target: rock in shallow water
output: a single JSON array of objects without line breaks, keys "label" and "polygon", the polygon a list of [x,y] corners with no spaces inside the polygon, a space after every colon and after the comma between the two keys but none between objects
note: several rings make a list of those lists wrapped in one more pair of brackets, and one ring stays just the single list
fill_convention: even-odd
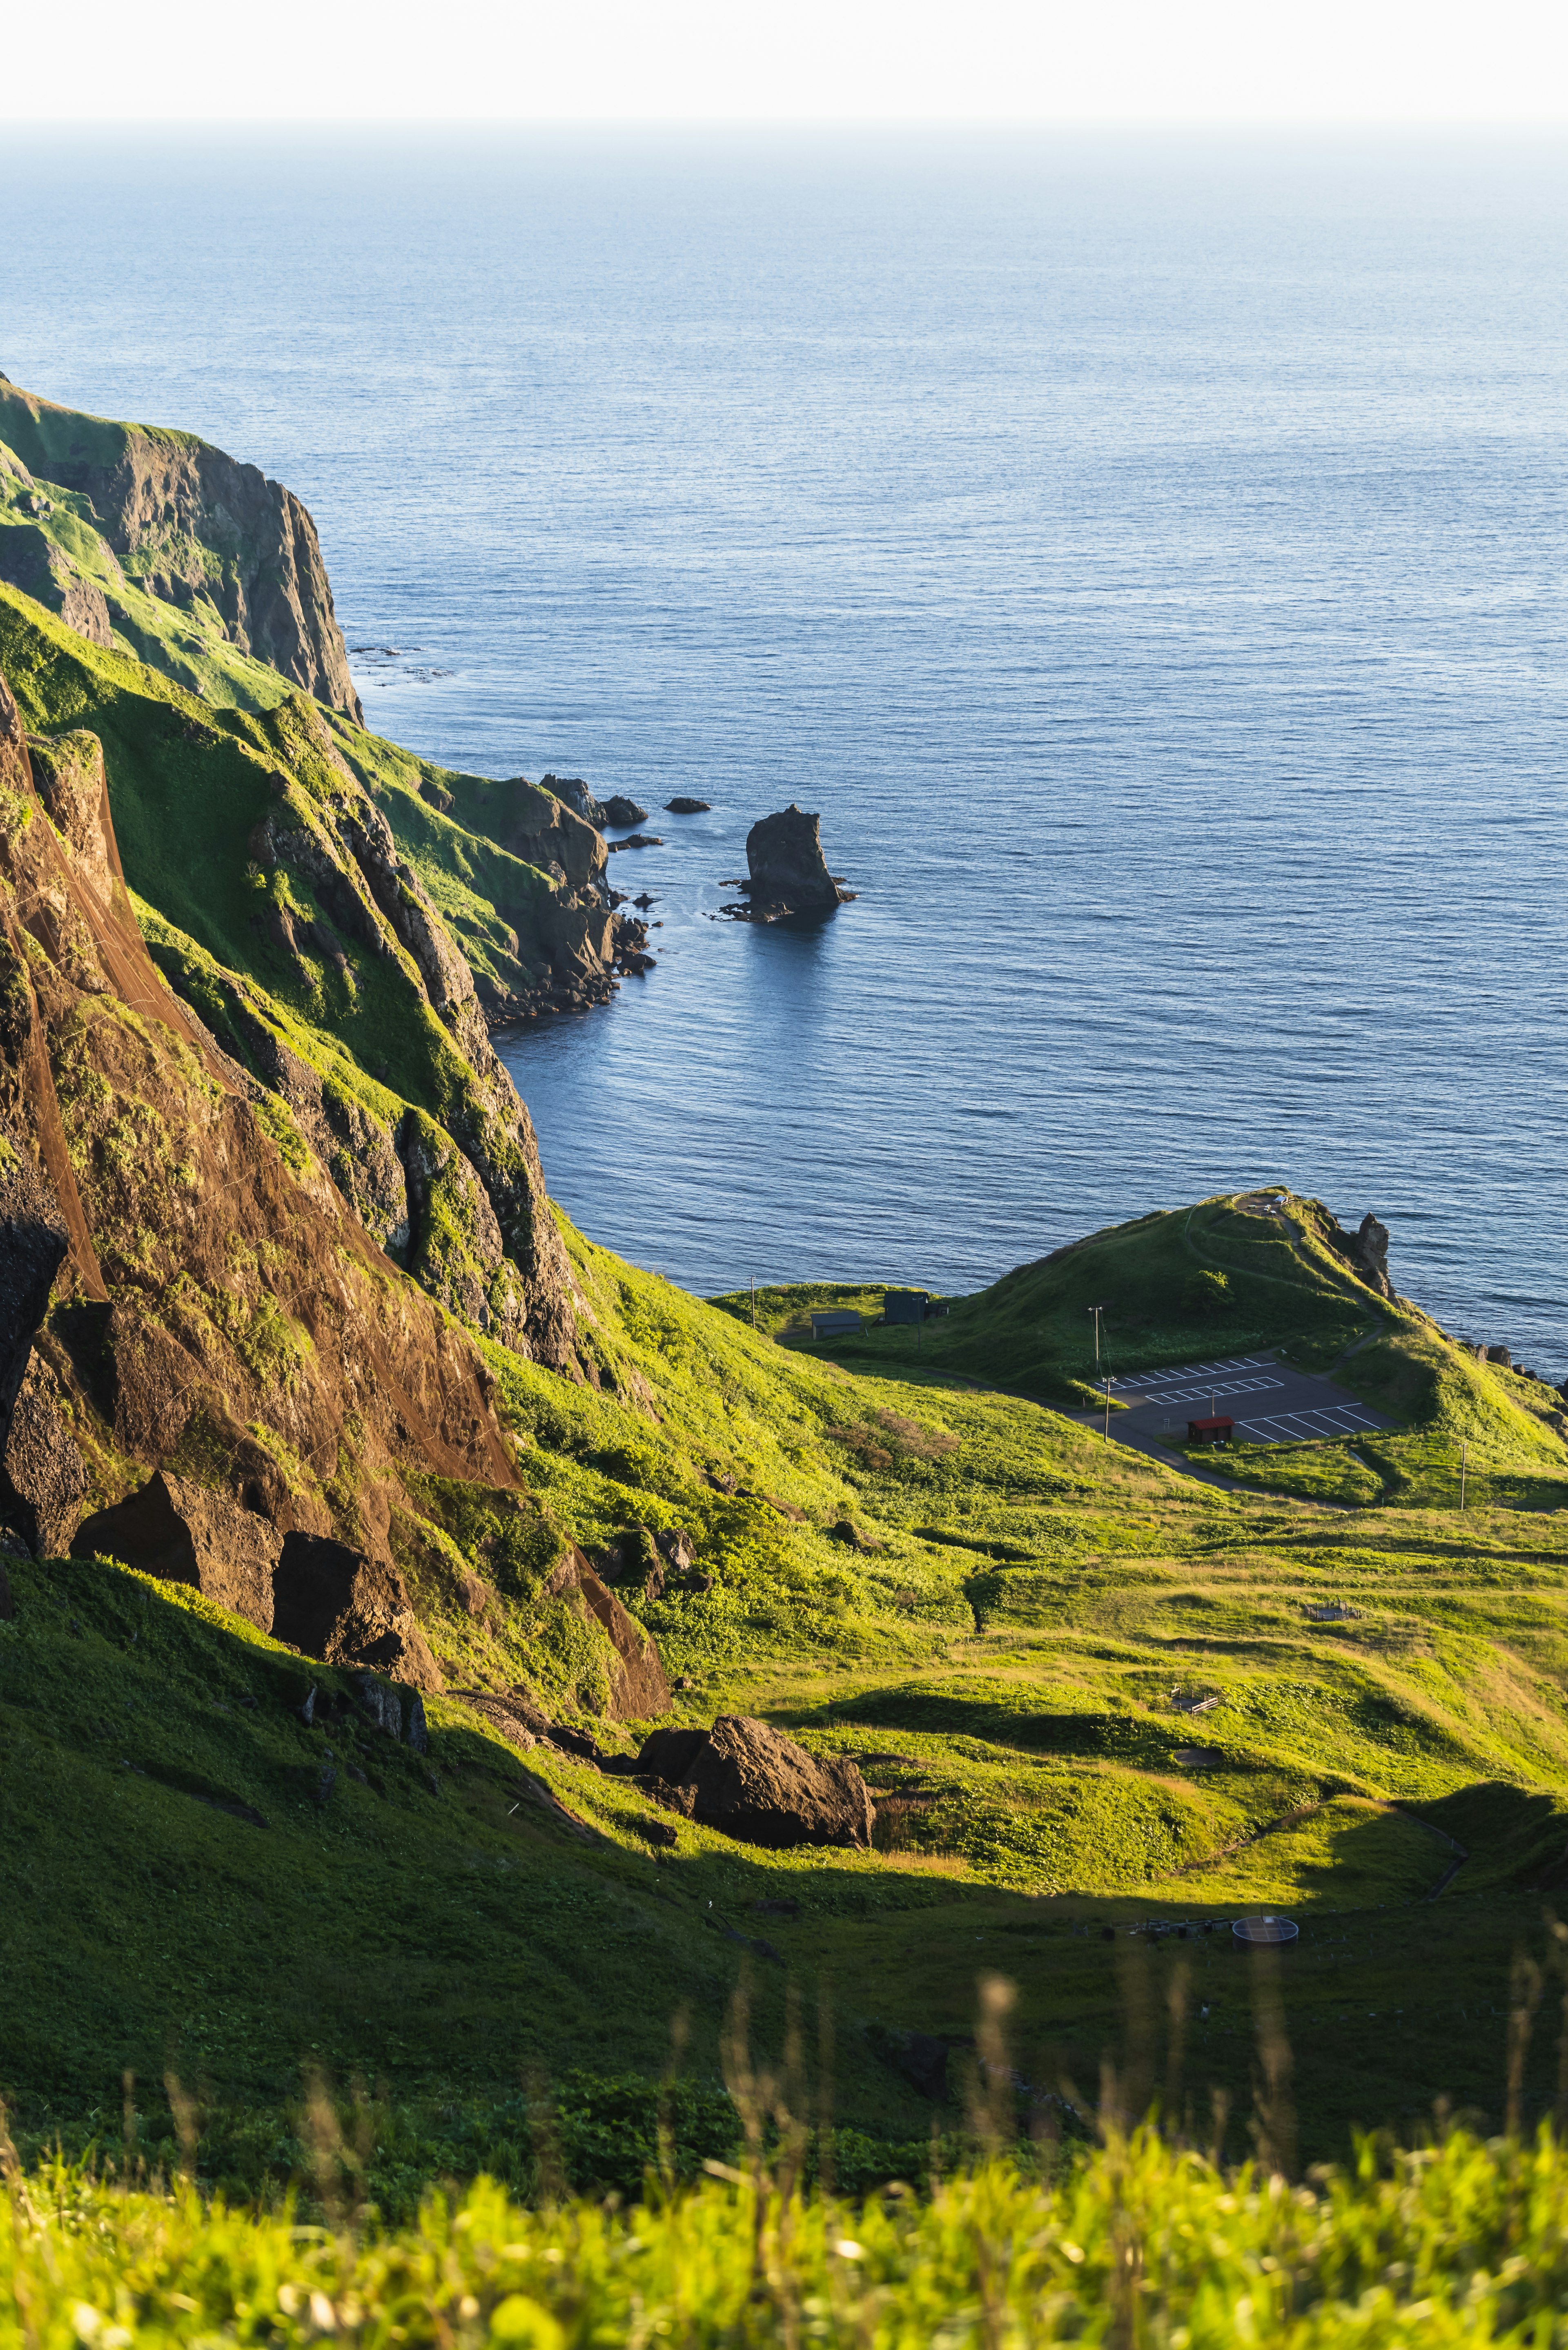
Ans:
[{"label": "rock in shallow water", "polygon": [[746,844],[749,872],[750,911],[753,919],[772,919],[783,912],[803,912],[838,905],[845,895],[826,867],[820,842],[820,816],[804,811],[792,803],[786,809],[759,820],[749,831]]}]

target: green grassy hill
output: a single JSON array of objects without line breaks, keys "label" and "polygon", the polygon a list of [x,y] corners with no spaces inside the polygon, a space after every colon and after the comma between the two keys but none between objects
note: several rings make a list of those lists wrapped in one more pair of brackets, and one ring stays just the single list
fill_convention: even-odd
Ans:
[{"label": "green grassy hill", "polygon": [[[384,2209],[410,2210],[431,2178],[496,2169],[514,2185],[635,2188],[657,2138],[658,2078],[671,2061],[683,2167],[734,2150],[737,1995],[757,2064],[794,2082],[794,2111],[845,2126],[840,2179],[907,2175],[931,2132],[955,2147],[999,2077],[1054,2129],[1094,2109],[1108,2064],[1135,2111],[1160,2083],[1170,2111],[1230,2111],[1229,2157],[1278,2125],[1285,2046],[1301,2155],[1341,2154],[1352,2125],[1414,2128],[1438,2096],[1492,2121],[1511,2105],[1530,2120],[1555,2095],[1552,2052],[1519,2036],[1558,1944],[1547,1912],[1568,1890],[1568,1452],[1557,1394],[1471,1354],[1381,1283],[1322,1204],[1275,1190],[1219,1197],[1090,1235],[915,1327],[812,1344],[813,1305],[879,1309],[882,1289],[794,1288],[701,1303],[549,1220],[525,1119],[490,1053],[483,1015],[558,975],[589,836],[544,794],[434,769],[224,650],[140,660],[0,586],[0,665],[47,759],[102,758],[136,915],[160,967],[243,1072],[265,1159],[335,1195],[388,1252],[373,1271],[389,1312],[425,1286],[514,1492],[428,1471],[465,1453],[400,1454],[387,1542],[445,1679],[422,1758],[334,1711],[306,1726],[299,1700],[344,1682],[205,1603],[100,1562],[6,1559],[16,1612],[0,1622],[0,1914],[6,1921],[0,2088],[24,2150],[137,2137],[241,2193],[311,2178],[309,2105],[338,2097],[358,2168]],[[690,1537],[703,1586],[623,1594],[662,1648],[678,1722],[750,1713],[863,1770],[878,1808],[874,1850],[767,1854],[650,1808],[631,1784],[548,1746],[512,1746],[473,1701],[525,1682],[556,1719],[630,1752],[646,1723],[606,1723],[608,1646],[579,1605],[543,1587],[568,1542],[635,1558],[677,1529]],[[1095,1307],[1117,1374],[1272,1347],[1374,1402],[1393,1429],[1351,1440],[1227,1452],[1219,1482],[1106,1440],[1093,1423]],[[525,1191],[560,1262],[558,1366],[512,1297]],[[147,1474],[81,1379],[59,1390],[99,1503]],[[292,1356],[253,1371],[281,1487],[310,1500],[309,1429],[280,1446]],[[1287,1908],[1303,1931],[1274,1986],[1231,1949],[1231,1919]],[[15,955],[63,987],[72,951],[38,901]],[[138,1159],[143,1221],[112,1234],[119,1263],[181,1197]],[[990,1978],[1013,1985],[1005,2063],[976,2008]],[[39,487],[10,474],[4,529],[32,529]],[[375,1188],[395,1142],[421,1180],[388,1201]],[[86,1081],[56,1035],[56,1094]],[[181,1460],[225,1491],[229,1461]],[[41,517],[58,536],[76,510],[64,494]],[[156,1314],[127,1281],[112,1310]],[[52,820],[16,799],[12,832]]]},{"label": "green grassy hill", "polygon": [[[287,1711],[306,1679],[333,1680],[202,1603],[98,1565],[16,1567],[17,1618],[0,1627],[0,1748],[14,1831],[4,1845],[16,2020],[0,2052],[0,2087],[29,2138],[118,2126],[121,2075],[176,2074],[202,2100],[207,2173],[241,2184],[303,2159],[293,2121],[306,2074],[365,2083],[414,2174],[516,2155],[525,2079],[660,2072],[678,2016],[692,2080],[717,2085],[723,2020],[744,1979],[763,2053],[781,2062],[790,1998],[831,2011],[838,2117],[893,2145],[964,2121],[961,2085],[934,2108],[901,2070],[902,2034],[971,2035],[978,1977],[997,1971],[1018,1985],[1014,2043],[1023,2076],[1092,2106],[1106,2054],[1163,2070],[1184,2038],[1189,2086],[1230,2095],[1242,2147],[1256,2058],[1252,1983],[1227,1933],[1238,1911],[1287,1906],[1304,1927],[1283,1984],[1303,2148],[1331,2155],[1353,2122],[1409,2125],[1439,2095],[1494,2116],[1504,2095],[1509,1970],[1516,1945],[1549,1952],[1543,1917],[1568,1842],[1563,1522],[1554,1513],[1381,1506],[1350,1513],[1199,1486],[1027,1399],[940,1379],[883,1380],[790,1350],[567,1232],[604,1370],[597,1391],[491,1349],[506,1420],[547,1523],[590,1544],[632,1527],[687,1527],[715,1588],[642,1606],[680,1688],[676,1718],[760,1713],[818,1752],[855,1756],[882,1806],[874,1852],[763,1854],[683,1823],[672,1852],[649,1843],[655,1814],[628,1785],[544,1748],[519,1758],[456,1694],[433,1700],[428,1763],[362,1731],[306,1730]],[[471,1489],[432,1487],[425,1505],[450,1531],[416,1595],[452,1690],[502,1688],[524,1672],[556,1711],[630,1749],[638,1733],[597,1720],[594,1656],[506,1598],[506,1562]],[[500,1602],[476,1622],[457,1599],[452,1558],[489,1575]],[[1551,2095],[1545,2049],[1526,2085],[1537,2106]],[[1356,1612],[1326,1625],[1306,1612],[1331,1596]],[[327,1745],[339,1771],[328,1801],[316,1800]]]}]

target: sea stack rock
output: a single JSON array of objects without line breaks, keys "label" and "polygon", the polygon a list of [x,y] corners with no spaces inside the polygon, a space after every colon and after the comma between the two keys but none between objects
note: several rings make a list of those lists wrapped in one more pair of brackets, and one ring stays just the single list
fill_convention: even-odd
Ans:
[{"label": "sea stack rock", "polygon": [[748,833],[746,845],[750,883],[750,908],[753,917],[814,910],[836,905],[846,896],[827,869],[820,843],[820,815],[805,812],[793,803],[784,810],[759,820]]}]

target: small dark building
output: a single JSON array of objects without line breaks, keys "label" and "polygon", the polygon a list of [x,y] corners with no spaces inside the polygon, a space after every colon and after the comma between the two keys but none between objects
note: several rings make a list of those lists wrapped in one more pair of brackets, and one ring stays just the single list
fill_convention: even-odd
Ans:
[{"label": "small dark building", "polygon": [[889,1290],[885,1294],[884,1320],[888,1325],[919,1324],[926,1318],[929,1305],[929,1293],[919,1290]]},{"label": "small dark building", "polygon": [[863,1327],[862,1316],[858,1312],[843,1310],[812,1312],[811,1318],[813,1338],[819,1339],[846,1336],[860,1332]]},{"label": "small dark building", "polygon": [[1188,1423],[1189,1440],[1217,1443],[1231,1440],[1235,1423],[1230,1416],[1216,1416],[1191,1419]]}]

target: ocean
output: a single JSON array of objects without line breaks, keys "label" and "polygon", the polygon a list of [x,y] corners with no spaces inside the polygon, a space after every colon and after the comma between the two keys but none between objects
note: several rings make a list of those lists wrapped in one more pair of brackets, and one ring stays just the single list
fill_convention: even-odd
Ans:
[{"label": "ocean", "polygon": [[[197,431],[289,484],[315,514],[371,724],[449,764],[494,775],[571,774],[648,806],[663,846],[614,858],[616,883],[651,894],[657,969],[605,1010],[512,1035],[503,1054],[535,1118],[551,1190],[594,1237],[699,1292],[812,1276],[969,1290],[1089,1229],[1221,1190],[1275,1180],[1389,1223],[1396,1283],[1456,1332],[1499,1341],[1553,1378],[1568,1370],[1568,1247],[1559,1212],[1568,1090],[1564,459],[1568,431],[1568,148],[1561,136],[555,130],[121,132],[8,132],[0,152],[0,369],[57,400]],[[717,920],[753,820],[793,800],[820,814],[829,863],[858,894],[826,921],[763,930]],[[665,816],[676,792],[711,801],[709,816]]]}]

